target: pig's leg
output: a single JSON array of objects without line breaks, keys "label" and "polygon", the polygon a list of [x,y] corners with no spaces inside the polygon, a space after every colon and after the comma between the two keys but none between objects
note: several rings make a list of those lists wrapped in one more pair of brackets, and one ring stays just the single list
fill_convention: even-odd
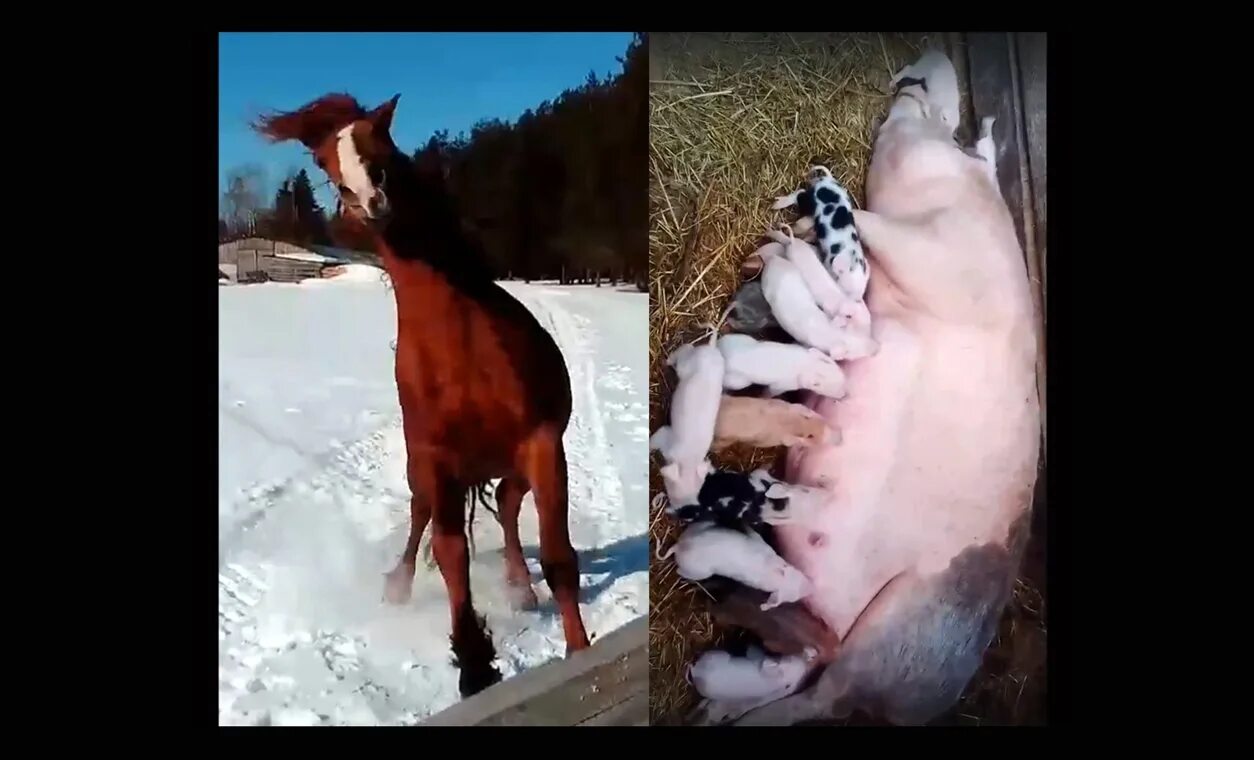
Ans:
[{"label": "pig's leg", "polygon": [[669,426],[663,426],[656,431],[649,439],[649,444],[650,450],[658,450],[664,452],[668,450],[673,440],[674,434],[673,429]]},{"label": "pig's leg", "polygon": [[740,390],[753,384],[751,379],[739,373],[732,370],[728,370],[724,373],[723,380],[723,387],[727,390]]},{"label": "pig's leg", "polygon": [[678,368],[695,349],[691,344],[686,344],[678,348],[667,357],[666,363],[668,366]]},{"label": "pig's leg", "polygon": [[946,259],[936,244],[930,230],[932,216],[905,218],[890,217],[864,210],[854,210],[853,214],[856,228],[866,246],[879,264],[886,270],[892,280],[898,283],[931,281],[935,279],[936,267],[943,266]]},{"label": "pig's leg", "polygon": [[999,183],[997,178],[996,145],[992,132],[996,117],[985,117],[981,122],[979,137],[975,145],[976,154],[987,163],[987,172],[990,180],[995,187],[999,187]]},{"label": "pig's leg", "polygon": [[797,202],[799,196],[804,192],[805,188],[801,188],[789,194],[777,197],[771,207],[774,210],[780,210],[794,206]]},{"label": "pig's leg", "polygon": [[813,239],[813,232],[815,224],[815,218],[811,216],[802,216],[791,225],[792,230],[795,237],[803,237],[809,235],[811,240]]}]

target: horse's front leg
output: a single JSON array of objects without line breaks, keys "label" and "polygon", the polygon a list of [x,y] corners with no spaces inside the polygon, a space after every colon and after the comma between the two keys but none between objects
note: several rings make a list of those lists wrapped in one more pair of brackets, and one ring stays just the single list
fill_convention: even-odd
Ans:
[{"label": "horse's front leg", "polygon": [[459,687],[462,697],[469,697],[500,681],[501,675],[493,663],[496,653],[483,619],[475,613],[471,597],[468,544],[465,532],[466,486],[429,466],[423,477],[423,493],[429,496],[432,507],[432,549],[448,594],[452,627],[451,642],[456,664],[459,669]]}]

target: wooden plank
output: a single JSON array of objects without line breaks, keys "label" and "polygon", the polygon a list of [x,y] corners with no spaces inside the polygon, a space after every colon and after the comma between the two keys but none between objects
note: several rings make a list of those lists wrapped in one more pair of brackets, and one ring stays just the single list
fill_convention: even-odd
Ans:
[{"label": "wooden plank", "polygon": [[950,32],[944,34],[946,53],[954,66],[958,81],[960,96],[960,106],[961,124],[954,137],[962,144],[973,144],[972,134],[978,134],[978,125],[974,120],[971,104],[970,81],[967,60],[966,39],[962,33]]},{"label": "wooden plank", "polygon": [[646,693],[633,693],[626,700],[595,716],[579,724],[581,726],[649,726],[648,709],[648,697]]},{"label": "wooden plank", "polygon": [[[1034,529],[1041,530],[1044,525],[1045,503],[1045,430],[1047,426],[1045,398],[1046,370],[1044,332],[1045,290],[1043,258],[1045,192],[1044,135],[1046,116],[1045,105],[1045,34],[1037,33],[1016,36],[1009,33],[968,33],[967,38],[968,65],[976,130],[980,118],[990,115],[998,117],[993,133],[997,143],[998,180],[1015,223],[1031,286],[1040,351],[1037,367],[1037,391],[1041,406],[1042,446],[1037,487],[1034,496]],[[1036,175],[1032,174],[1032,141],[1039,142]],[[1040,182],[1039,198],[1035,190],[1035,182]],[[1026,62],[1027,74],[1020,68]]]},{"label": "wooden plank", "polygon": [[1019,115],[1015,101],[1016,79],[1012,66],[1010,35],[1006,33],[967,33],[968,70],[971,90],[971,103],[974,114],[973,136],[978,136],[979,123],[984,117],[995,116],[994,137],[997,147],[997,171],[1000,186],[1015,222],[1020,244],[1026,250],[1025,236],[1023,226],[1023,176],[1020,165]]},{"label": "wooden plank", "polygon": [[643,725],[647,724],[647,650],[648,642],[647,619],[643,617],[607,635],[585,650],[522,673],[498,684],[433,716],[422,724],[430,726]]},{"label": "wooden plank", "polygon": [[[1032,249],[1028,257],[1029,273],[1038,284],[1042,300],[1038,303],[1042,344],[1047,320],[1044,295],[1047,291],[1047,167],[1046,163],[1047,103],[1047,33],[1033,33],[1016,33],[1015,42],[1020,78],[1027,164],[1031,202],[1025,211],[1030,211],[1031,224],[1028,242]],[[1041,400],[1043,443],[1046,425],[1046,355],[1042,352],[1038,370],[1038,390]],[[1045,457],[1045,445],[1041,456]]]}]

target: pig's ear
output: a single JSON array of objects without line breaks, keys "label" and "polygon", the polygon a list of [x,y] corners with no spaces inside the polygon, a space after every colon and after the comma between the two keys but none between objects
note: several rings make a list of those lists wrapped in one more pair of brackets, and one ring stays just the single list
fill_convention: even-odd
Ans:
[{"label": "pig's ear", "polygon": [[773,499],[785,499],[789,497],[790,491],[787,484],[777,482],[772,484],[767,490],[765,494],[766,498]]}]

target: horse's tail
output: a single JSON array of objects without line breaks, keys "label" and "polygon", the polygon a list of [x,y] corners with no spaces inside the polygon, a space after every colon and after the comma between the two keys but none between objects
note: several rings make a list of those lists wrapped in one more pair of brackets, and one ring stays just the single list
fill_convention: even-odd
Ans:
[{"label": "horse's tail", "polygon": [[[476,555],[476,548],[474,534],[474,523],[476,508],[480,502],[500,523],[499,512],[491,505],[491,497],[496,492],[488,480],[471,487],[467,494],[468,518],[466,522],[466,530],[470,559]],[[430,539],[428,537],[424,550],[424,557],[429,568],[435,566]]]},{"label": "horse's tail", "polygon": [[487,480],[471,487],[468,492],[469,515],[467,521],[467,534],[471,559],[476,553],[473,531],[476,507],[480,502],[490,512],[499,524],[500,520],[499,513],[492,506],[490,496],[495,495],[495,490]]}]

